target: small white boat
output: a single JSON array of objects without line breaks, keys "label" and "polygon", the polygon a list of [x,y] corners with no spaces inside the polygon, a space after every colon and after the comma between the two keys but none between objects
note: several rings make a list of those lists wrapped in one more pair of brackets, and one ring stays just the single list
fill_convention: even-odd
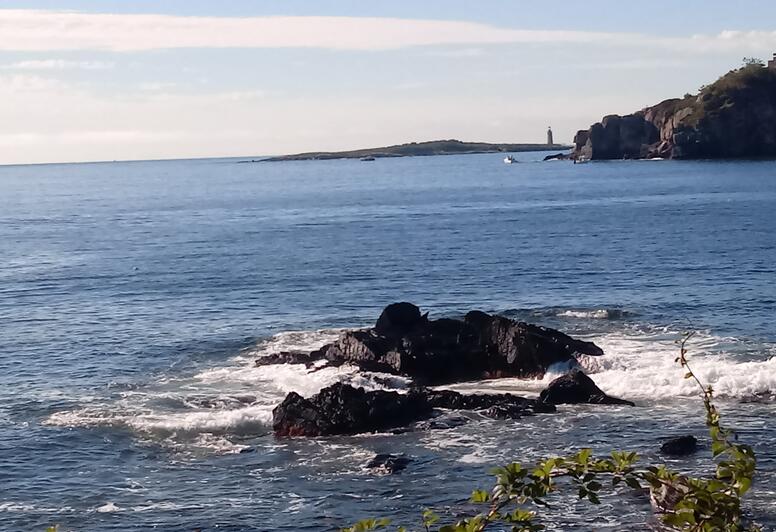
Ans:
[{"label": "small white boat", "polygon": [[503,162],[506,164],[511,164],[519,162],[512,156],[510,155],[503,159]]}]

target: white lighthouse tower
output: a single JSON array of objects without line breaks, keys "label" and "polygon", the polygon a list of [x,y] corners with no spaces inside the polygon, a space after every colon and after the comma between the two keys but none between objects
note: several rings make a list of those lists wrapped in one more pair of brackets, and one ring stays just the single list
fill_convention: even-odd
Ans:
[{"label": "white lighthouse tower", "polygon": [[554,144],[553,137],[553,133],[551,127],[548,127],[547,134],[547,145],[549,146],[553,146]]}]

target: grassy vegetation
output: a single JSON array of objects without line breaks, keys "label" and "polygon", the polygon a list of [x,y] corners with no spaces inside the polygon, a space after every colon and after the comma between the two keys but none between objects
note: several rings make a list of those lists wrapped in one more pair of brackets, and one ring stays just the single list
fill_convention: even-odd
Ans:
[{"label": "grassy vegetation", "polygon": [[697,97],[693,97],[689,102],[693,108],[693,112],[683,121],[686,125],[696,127],[704,118],[737,105],[744,105],[753,100],[752,95],[766,94],[776,90],[776,71],[769,69],[758,63],[750,63],[738,69],[733,70],[722,76],[712,84],[702,87]]}]

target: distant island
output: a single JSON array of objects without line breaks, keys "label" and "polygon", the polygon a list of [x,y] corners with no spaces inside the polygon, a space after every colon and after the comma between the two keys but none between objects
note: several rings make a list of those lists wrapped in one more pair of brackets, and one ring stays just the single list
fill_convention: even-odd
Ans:
[{"label": "distant island", "polygon": [[492,153],[505,152],[549,151],[567,150],[572,149],[571,145],[553,144],[498,144],[475,142],[466,142],[452,139],[421,142],[415,142],[383,147],[335,152],[311,152],[265,158],[258,161],[242,161],[246,162],[300,161],[309,160],[360,159],[418,156],[451,155]]},{"label": "distant island", "polygon": [[776,158],[776,55],[768,64],[756,59],[747,59],[743,67],[729,72],[710,85],[702,87],[697,94],[687,94],[682,98],[670,99],[627,116],[609,115],[586,130],[579,131],[574,140],[575,146],[570,158],[580,160],[647,159],[661,158],[670,159],[769,158]]}]

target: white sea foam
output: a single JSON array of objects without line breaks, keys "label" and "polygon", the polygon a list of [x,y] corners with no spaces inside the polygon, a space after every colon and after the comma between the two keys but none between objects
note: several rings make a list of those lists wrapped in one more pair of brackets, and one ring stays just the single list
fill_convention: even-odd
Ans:
[{"label": "white sea foam", "polygon": [[75,511],[71,506],[58,507],[49,507],[39,506],[31,503],[11,502],[0,503],[0,512],[17,513],[34,513],[38,514],[71,513]]},{"label": "white sea foam", "polygon": [[[675,361],[679,351],[674,339],[679,335],[655,335],[611,333],[595,340],[606,353],[605,357],[585,357],[580,359],[580,363],[589,373],[594,374],[594,380],[607,393],[635,399],[658,400],[669,397],[695,396],[698,392],[697,383],[683,378],[683,372]],[[759,396],[773,395],[776,390],[776,358],[770,353],[761,353],[761,360],[745,361],[735,351],[735,341],[700,333],[688,345],[690,363],[693,370],[702,382],[712,386],[717,396],[741,399]]]},{"label": "white sea foam", "polygon": [[96,508],[95,511],[99,513],[112,513],[117,512],[123,510],[112,502],[108,502],[101,506]]},{"label": "white sea foam", "polygon": [[614,312],[608,309],[596,309],[592,310],[565,310],[561,311],[556,314],[559,317],[564,317],[586,319],[609,319],[613,317],[613,315],[620,315],[619,311]]},{"label": "white sea foam", "polygon": [[403,390],[409,385],[409,379],[377,373],[363,372],[352,366],[330,367],[309,369],[302,365],[279,365],[255,366],[256,358],[281,351],[312,351],[337,338],[342,330],[294,331],[276,335],[250,349],[246,349],[222,366],[208,368],[188,377],[166,376],[149,385],[117,393],[115,399],[90,401],[78,409],[53,413],[43,423],[48,425],[74,427],[110,426],[129,429],[143,438],[158,442],[172,448],[205,448],[220,454],[238,452],[247,447],[229,437],[248,437],[266,433],[271,423],[273,409],[291,390],[307,397],[336,382],[345,382],[370,390],[389,388]]},{"label": "white sea foam", "polygon": [[[578,365],[592,376],[597,385],[608,394],[635,400],[658,401],[673,397],[690,397],[698,394],[697,384],[683,378],[684,372],[675,361],[679,348],[674,341],[680,337],[679,333],[661,329],[646,331],[638,329],[625,329],[585,339],[593,341],[603,349],[606,355],[598,357],[582,355],[577,356]],[[764,347],[770,351],[761,354],[760,360],[744,361],[737,352],[741,342],[731,338],[718,337],[708,334],[697,334],[688,345],[691,366],[702,382],[711,385],[718,396],[736,399],[771,398],[776,394],[776,360],[772,346]],[[465,383],[445,387],[465,393],[512,393],[537,394],[554,379],[571,368],[572,363],[551,366],[543,379],[529,380],[511,378]]]},{"label": "white sea foam", "polygon": [[[221,454],[238,452],[246,447],[239,439],[269,432],[273,409],[291,390],[307,397],[336,382],[345,382],[370,390],[389,388],[404,391],[411,382],[406,378],[376,373],[360,372],[354,366],[328,367],[310,370],[303,365],[281,365],[255,366],[255,358],[276,352],[292,350],[308,351],[316,349],[337,337],[342,330],[281,333],[234,357],[223,366],[208,368],[188,377],[169,376],[149,385],[118,393],[115,398],[87,402],[79,409],[54,413],[44,423],[50,425],[74,427],[109,426],[127,428],[143,438],[177,449],[205,449]],[[683,372],[676,363],[678,333],[660,329],[618,327],[616,331],[584,338],[595,342],[607,352],[603,357],[579,356],[578,362],[608,394],[639,401],[655,401],[698,394],[692,382],[682,378]],[[689,345],[692,367],[702,381],[713,386],[719,396],[737,398],[772,396],[776,387],[776,352],[756,360],[744,361],[736,350],[738,340],[699,333]],[[542,380],[501,379],[458,384],[447,387],[466,393],[512,392],[527,395],[536,395],[552,380],[570,369],[571,364],[559,364],[551,367]]]}]

